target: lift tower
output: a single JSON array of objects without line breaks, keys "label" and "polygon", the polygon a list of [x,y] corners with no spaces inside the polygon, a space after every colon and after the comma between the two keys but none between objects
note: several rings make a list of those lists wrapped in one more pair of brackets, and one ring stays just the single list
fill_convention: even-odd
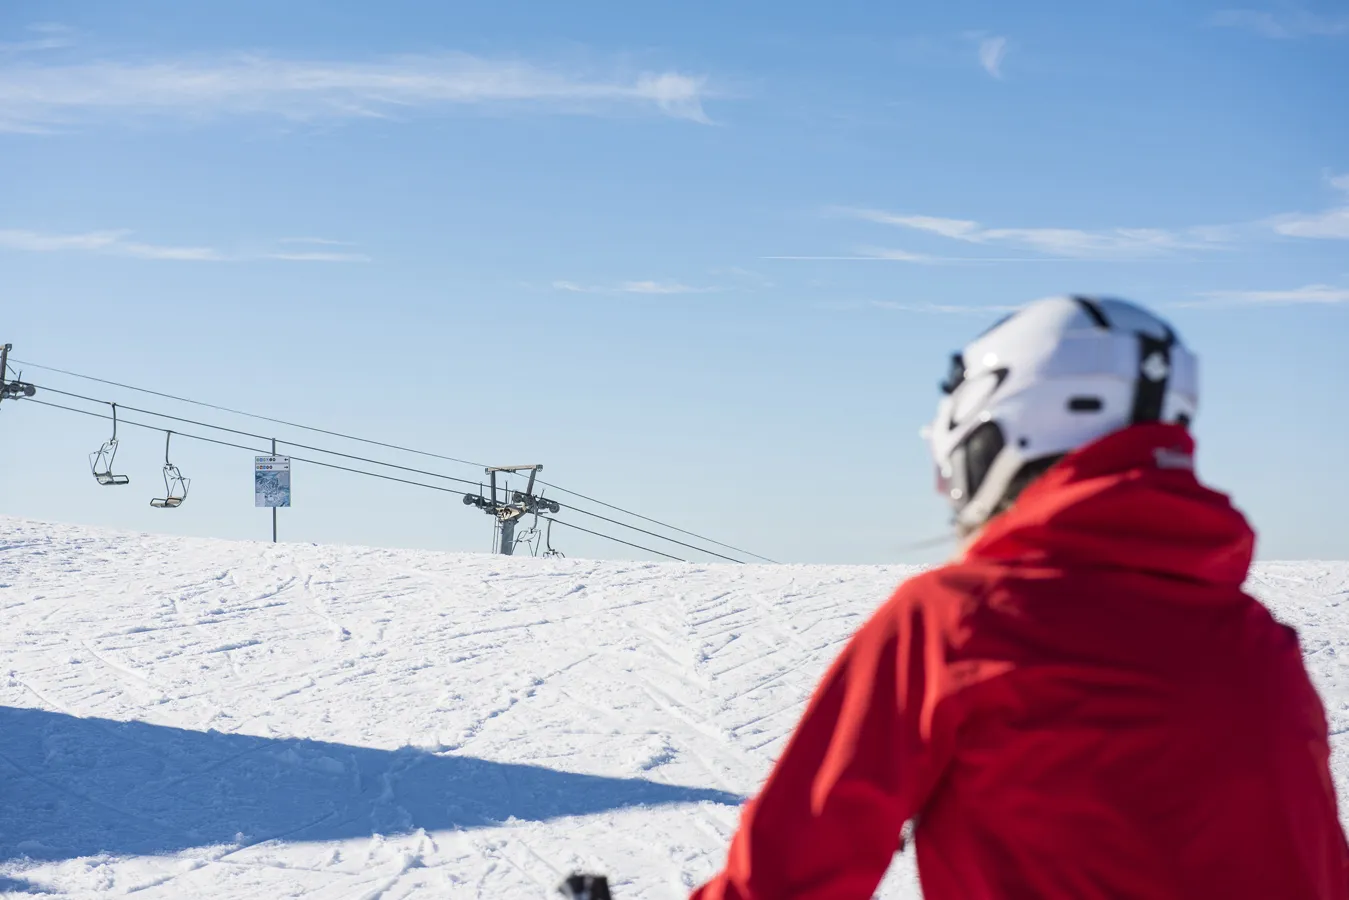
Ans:
[{"label": "lift tower", "polygon": [[[477,507],[496,519],[496,537],[494,552],[509,556],[514,553],[516,523],[526,515],[537,515],[544,512],[559,513],[562,507],[556,501],[548,500],[533,493],[536,477],[543,468],[541,464],[530,465],[491,467],[484,470],[489,475],[490,495],[466,494],[463,499],[464,505]],[[498,497],[497,473],[517,474],[524,472],[530,473],[525,491],[506,492],[504,486]]]},{"label": "lift tower", "polygon": [[9,399],[31,398],[36,394],[36,387],[20,380],[8,381],[8,354],[12,348],[12,344],[7,343],[0,345],[0,400]]}]

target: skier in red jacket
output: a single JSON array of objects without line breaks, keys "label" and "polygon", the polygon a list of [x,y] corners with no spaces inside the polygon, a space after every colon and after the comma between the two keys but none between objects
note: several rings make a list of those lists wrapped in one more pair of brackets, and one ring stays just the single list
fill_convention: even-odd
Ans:
[{"label": "skier in red jacket", "polygon": [[912,821],[922,890],[927,900],[1033,898],[1343,900],[1349,897],[1349,855],[1331,782],[1326,717],[1303,664],[1296,634],[1243,591],[1255,535],[1228,499],[1196,480],[1188,425],[1197,407],[1197,362],[1166,323],[1134,304],[1063,296],[1031,304],[989,329],[956,356],[928,439],[965,545],[958,560],[905,582],[851,640],[827,673],[761,791],[747,804],[724,871],[694,893],[695,900],[840,900],[871,897],[900,845],[901,828]]}]

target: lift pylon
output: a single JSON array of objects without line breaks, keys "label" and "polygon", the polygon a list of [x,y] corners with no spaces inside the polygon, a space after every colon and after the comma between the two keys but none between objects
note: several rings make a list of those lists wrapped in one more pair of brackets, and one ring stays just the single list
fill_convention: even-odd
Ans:
[{"label": "lift pylon", "polygon": [[[490,490],[488,494],[466,494],[463,499],[465,505],[477,507],[496,519],[496,538],[494,551],[503,555],[513,555],[515,542],[515,530],[517,522],[525,515],[547,512],[558,513],[561,509],[560,504],[533,493],[537,475],[544,467],[540,464],[488,467],[485,471],[489,478]],[[498,491],[497,473],[516,474],[529,472],[526,490],[507,493],[504,487]]]}]

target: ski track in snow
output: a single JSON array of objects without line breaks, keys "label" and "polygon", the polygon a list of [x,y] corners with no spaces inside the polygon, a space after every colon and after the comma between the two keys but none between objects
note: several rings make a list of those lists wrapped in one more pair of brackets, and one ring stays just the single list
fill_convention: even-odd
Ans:
[{"label": "ski track in snow", "polygon": [[[575,868],[607,872],[620,900],[682,897],[721,865],[742,797],[752,794],[780,751],[816,681],[846,639],[914,568],[899,566],[744,566],[517,559],[471,554],[220,541],[131,534],[0,517],[0,785],[0,891],[68,896],[369,898],[545,898]],[[1257,565],[1248,588],[1297,629],[1330,719],[1337,790],[1349,797],[1349,562]],[[911,854],[898,857],[878,897],[918,898]]]}]

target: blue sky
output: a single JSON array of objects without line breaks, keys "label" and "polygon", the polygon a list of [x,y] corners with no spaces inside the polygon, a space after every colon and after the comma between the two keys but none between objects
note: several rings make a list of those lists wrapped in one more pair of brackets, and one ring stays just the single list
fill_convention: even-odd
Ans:
[{"label": "blue sky", "polygon": [[[918,429],[934,410],[946,356],[1010,305],[1069,291],[1121,295],[1163,311],[1201,356],[1200,472],[1253,518],[1263,558],[1348,557],[1349,431],[1349,122],[1341,111],[1349,70],[1349,9],[1342,5],[1130,3],[1128,11],[1078,4],[672,3],[36,2],[0,7],[0,335],[18,358],[491,464],[543,462],[548,480],[775,558],[795,562],[922,562],[946,552],[904,549],[947,528]],[[181,441],[174,459],[193,480],[189,502],[171,513],[147,507],[161,483],[162,435],[125,429],[119,461],[134,480],[126,489],[95,486],[84,457],[106,436],[104,423],[36,406],[0,406],[0,511],[25,516],[194,535],[267,537],[268,514],[252,507],[249,453]],[[479,550],[490,542],[490,522],[456,497],[296,465],[295,507],[280,513],[283,539]],[[363,454],[368,449],[28,369],[36,383]],[[554,542],[571,555],[642,556],[559,528]],[[436,462],[447,473],[477,479],[475,468]]]}]

